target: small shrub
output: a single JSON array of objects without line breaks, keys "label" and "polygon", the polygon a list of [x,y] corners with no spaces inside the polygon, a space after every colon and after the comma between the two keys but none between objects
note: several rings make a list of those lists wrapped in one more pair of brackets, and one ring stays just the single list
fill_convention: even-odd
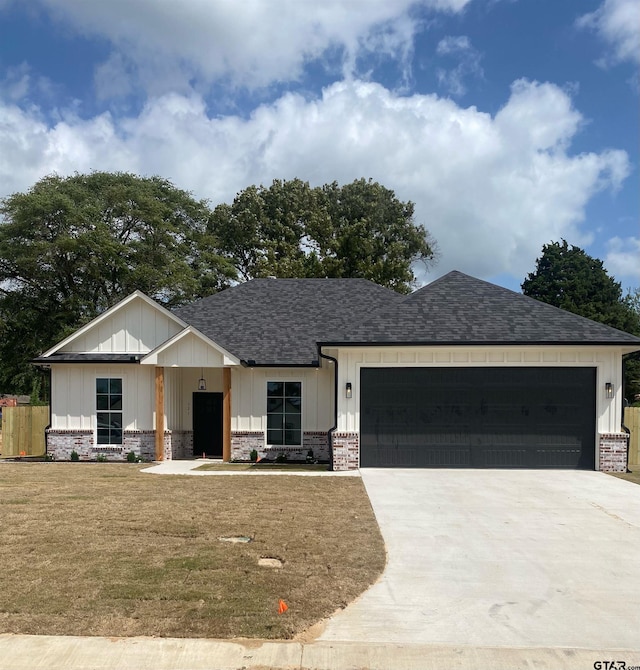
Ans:
[{"label": "small shrub", "polygon": [[286,463],[287,461],[287,457],[286,453],[279,453],[275,459],[276,463]]},{"label": "small shrub", "polygon": [[250,459],[252,462],[256,462],[258,457],[258,453],[256,449],[252,449],[250,453]]},{"label": "small shrub", "polygon": [[97,457],[97,462],[107,462],[107,456],[104,454],[98,454]]},{"label": "small shrub", "polygon": [[132,451],[128,452],[128,453],[126,457],[127,462],[132,463],[140,462],[139,461],[139,457]]},{"label": "small shrub", "polygon": [[76,462],[80,460],[79,455],[75,450],[73,450],[70,455],[70,460]]},{"label": "small shrub", "polygon": [[312,449],[309,449],[307,453],[306,460],[307,463],[314,463],[315,461],[314,457],[314,453]]}]

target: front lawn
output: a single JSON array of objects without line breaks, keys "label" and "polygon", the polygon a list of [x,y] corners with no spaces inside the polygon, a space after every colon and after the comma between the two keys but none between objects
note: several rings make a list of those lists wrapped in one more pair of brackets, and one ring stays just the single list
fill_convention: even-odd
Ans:
[{"label": "front lawn", "polygon": [[625,480],[630,481],[636,484],[640,484],[640,466],[636,465],[635,466],[631,466],[628,468],[632,471],[628,473],[610,473],[612,475]]},{"label": "front lawn", "polygon": [[[0,463],[0,633],[124,636],[144,635],[225,638],[233,637],[290,638],[354,599],[378,578],[385,564],[384,545],[360,478],[275,476],[271,477],[202,477],[141,474],[139,465],[91,463]],[[257,566],[260,557],[278,558],[284,563],[281,569]],[[251,537],[249,544],[220,541],[219,537]],[[284,615],[278,615],[279,598],[290,607]]]}]

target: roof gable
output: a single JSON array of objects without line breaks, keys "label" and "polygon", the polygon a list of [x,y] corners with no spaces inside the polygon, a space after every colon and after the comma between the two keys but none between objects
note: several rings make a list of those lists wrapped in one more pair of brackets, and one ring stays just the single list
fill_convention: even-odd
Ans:
[{"label": "roof gable", "polygon": [[133,354],[146,353],[168,339],[187,326],[178,316],[163,307],[140,291],[135,291],[44,353],[40,358],[47,358],[57,353],[90,353]]},{"label": "roof gable", "polygon": [[139,363],[150,365],[159,365],[165,367],[219,367],[239,365],[241,361],[201,333],[191,325],[168,340],[142,358]]}]

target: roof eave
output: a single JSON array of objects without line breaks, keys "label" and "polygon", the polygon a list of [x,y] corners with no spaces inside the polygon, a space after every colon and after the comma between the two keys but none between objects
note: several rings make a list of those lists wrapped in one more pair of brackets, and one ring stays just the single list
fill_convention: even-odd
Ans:
[{"label": "roof eave", "polygon": [[248,368],[317,368],[321,366],[318,360],[313,360],[307,363],[289,363],[273,362],[267,363],[257,362],[253,359],[249,359],[245,360],[243,358],[240,362],[243,367]]},{"label": "roof eave", "polygon": [[486,341],[479,341],[443,340],[441,341],[325,341],[317,343],[319,347],[393,347],[440,346],[579,346],[583,347],[600,346],[611,346],[628,348],[630,352],[640,350],[640,341],[636,343],[627,341],[604,341],[600,340],[588,341],[581,340],[573,341],[540,340],[532,341],[502,341],[498,340]]}]

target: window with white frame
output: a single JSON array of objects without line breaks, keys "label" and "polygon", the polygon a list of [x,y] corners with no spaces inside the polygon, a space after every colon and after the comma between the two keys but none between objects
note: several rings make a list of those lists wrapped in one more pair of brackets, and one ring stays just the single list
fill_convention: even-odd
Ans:
[{"label": "window with white frame", "polygon": [[267,444],[277,446],[298,446],[302,444],[302,429],[301,425],[302,407],[302,382],[268,381],[267,386]]},{"label": "window with white frame", "polygon": [[121,378],[96,378],[97,445],[119,445],[123,443],[122,421],[123,399]]}]

